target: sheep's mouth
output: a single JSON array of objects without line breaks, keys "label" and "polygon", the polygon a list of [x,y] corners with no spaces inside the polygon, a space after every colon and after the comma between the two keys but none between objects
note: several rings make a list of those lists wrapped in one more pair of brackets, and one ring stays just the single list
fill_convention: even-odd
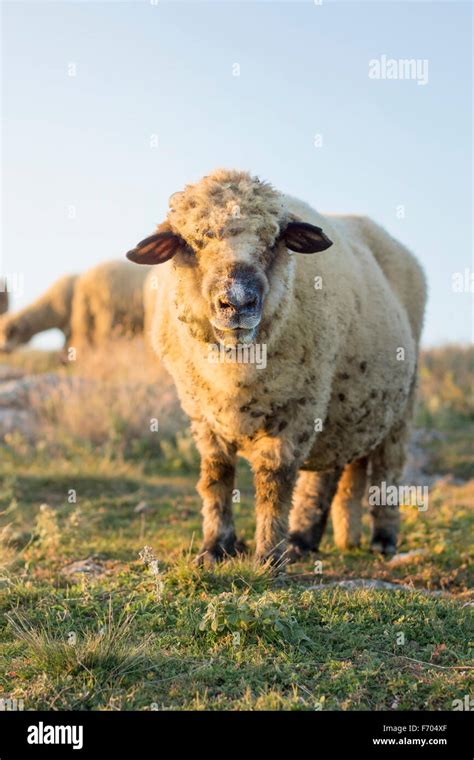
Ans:
[{"label": "sheep's mouth", "polygon": [[248,344],[254,341],[256,334],[256,327],[248,328],[239,327],[226,329],[220,329],[213,325],[214,333],[218,342],[225,346],[234,346],[238,344]]}]

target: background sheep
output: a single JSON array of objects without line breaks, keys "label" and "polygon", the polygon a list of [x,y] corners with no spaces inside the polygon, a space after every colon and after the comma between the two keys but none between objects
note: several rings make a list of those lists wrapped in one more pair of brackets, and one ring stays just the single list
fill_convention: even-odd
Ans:
[{"label": "background sheep", "polygon": [[[256,486],[257,558],[277,562],[285,551],[290,503],[299,471],[290,523],[290,539],[296,553],[317,549],[343,469],[348,464],[371,459],[373,480],[394,483],[400,475],[415,386],[419,332],[425,299],[425,281],[419,266],[406,249],[368,219],[322,216],[307,205],[242,172],[220,170],[171,197],[167,221],[127,255],[137,263],[165,263],[160,273],[152,330],[152,342],[174,378],[183,406],[191,418],[193,431],[201,456],[200,493],[203,499],[204,543],[200,558],[211,561],[237,550],[231,507],[237,453],[251,461]],[[209,345],[218,344],[230,348],[257,343],[267,346],[267,367],[259,370],[255,364],[210,362]],[[381,506],[373,515],[372,547],[387,553],[395,548],[398,526],[398,508]],[[404,304],[410,298],[419,304],[419,318],[410,317]],[[377,249],[396,286],[381,268],[372,250]]]},{"label": "background sheep", "polygon": [[139,270],[126,262],[118,261],[111,261],[100,264],[81,275],[76,284],[72,307],[70,345],[79,350],[92,346],[96,346],[113,336],[127,336],[143,332],[144,319],[143,288],[147,270]]},{"label": "background sheep", "polygon": [[30,305],[16,312],[2,316],[0,320],[0,351],[10,351],[27,342],[37,333],[54,328],[61,330],[64,334],[66,342],[70,334],[71,311],[74,288],[78,275],[65,275],[58,280],[41,296]]},{"label": "background sheep", "polygon": [[143,332],[144,315],[143,302],[143,285],[147,272],[122,261],[110,261],[98,265],[80,275],[67,275],[61,278],[39,298],[34,303],[15,313],[0,318],[0,350],[9,351],[27,342],[36,334],[52,328],[59,328],[64,334],[66,343],[80,350],[99,345],[114,336],[128,336]]}]

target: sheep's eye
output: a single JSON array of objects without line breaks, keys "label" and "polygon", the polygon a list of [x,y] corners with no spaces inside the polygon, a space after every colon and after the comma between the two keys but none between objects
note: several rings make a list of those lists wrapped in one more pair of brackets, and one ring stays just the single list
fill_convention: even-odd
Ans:
[{"label": "sheep's eye", "polygon": [[183,243],[181,247],[181,252],[187,260],[193,259],[196,257],[196,253],[194,249],[187,243],[183,241]]}]

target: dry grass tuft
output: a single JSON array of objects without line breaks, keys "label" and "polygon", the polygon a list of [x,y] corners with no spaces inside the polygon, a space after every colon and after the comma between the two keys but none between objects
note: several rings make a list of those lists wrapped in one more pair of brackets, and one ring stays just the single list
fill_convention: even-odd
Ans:
[{"label": "dry grass tuft", "polygon": [[160,448],[162,439],[175,439],[177,433],[186,427],[186,421],[179,405],[171,378],[158,361],[151,358],[145,348],[142,339],[128,340],[113,340],[109,345],[91,351],[78,363],[71,363],[58,372],[59,381],[53,384],[48,393],[31,391],[29,397],[30,405],[38,417],[42,439],[48,443],[60,443],[64,445],[76,441],[86,442],[95,446],[107,444],[113,447],[115,453],[126,454],[140,451],[143,447]]}]

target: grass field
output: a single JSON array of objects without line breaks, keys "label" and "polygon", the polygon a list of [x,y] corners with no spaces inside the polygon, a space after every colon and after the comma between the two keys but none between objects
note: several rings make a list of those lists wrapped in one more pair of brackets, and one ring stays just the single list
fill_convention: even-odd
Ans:
[{"label": "grass field", "polygon": [[[404,506],[399,552],[414,552],[389,563],[368,553],[368,521],[362,549],[342,555],[334,549],[330,530],[317,557],[290,567],[285,577],[276,577],[253,565],[252,559],[233,560],[212,571],[197,569],[191,563],[200,542],[200,505],[195,489],[197,461],[187,431],[166,429],[159,446],[140,439],[125,447],[117,442],[128,435],[126,421],[115,418],[109,436],[93,442],[80,435],[77,413],[61,426],[49,408],[44,430],[33,443],[16,434],[9,435],[1,449],[0,511],[2,523],[0,608],[0,696],[23,699],[25,709],[254,710],[428,710],[453,709],[453,701],[472,694],[472,604],[469,556],[474,496],[472,444],[473,406],[468,391],[472,354],[455,351],[428,354],[423,365],[418,423],[426,434],[421,444],[426,454],[426,471],[433,476],[427,512]],[[239,473],[240,503],[235,504],[238,530],[252,547],[254,518],[252,485],[248,468],[242,463]],[[52,369],[46,356],[16,358],[16,364],[38,372]],[[385,581],[402,587],[367,588],[361,579]],[[64,420],[73,401],[70,397],[61,409]]]}]

